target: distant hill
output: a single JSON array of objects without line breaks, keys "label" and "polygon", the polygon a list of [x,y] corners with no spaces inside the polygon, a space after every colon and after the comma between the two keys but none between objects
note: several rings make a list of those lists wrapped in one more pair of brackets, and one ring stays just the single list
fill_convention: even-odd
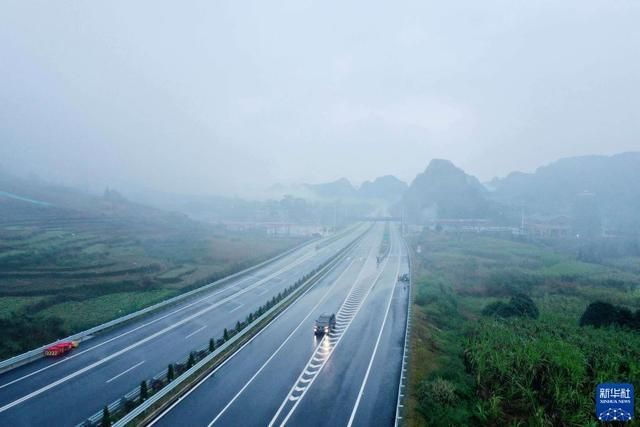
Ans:
[{"label": "distant hill", "polygon": [[539,168],[533,173],[515,172],[502,179],[495,179],[489,183],[492,199],[503,204],[522,207],[529,213],[554,214],[571,214],[587,193],[591,195],[606,227],[623,231],[640,229],[640,156],[640,152],[629,152],[610,156],[585,156],[565,158]]},{"label": "distant hill", "polygon": [[486,197],[487,191],[475,177],[468,175],[462,170],[453,165],[450,161],[441,159],[433,159],[424,172],[416,176],[405,194],[403,201],[408,219],[417,222],[423,222],[428,219],[443,218],[483,218],[490,214],[490,204]]},{"label": "distant hill", "polygon": [[376,178],[373,182],[367,181],[362,184],[358,190],[358,194],[362,197],[367,198],[372,198],[386,200],[392,202],[398,201],[404,194],[408,187],[406,183],[391,175],[388,175]]},{"label": "distant hill", "polygon": [[108,189],[101,195],[92,194],[71,188],[48,183],[38,179],[24,179],[7,174],[0,171],[0,223],[5,225],[18,224],[26,225],[31,224],[40,224],[45,221],[51,224],[57,223],[66,224],[76,221],[89,222],[93,221],[106,222],[138,222],[146,226],[185,225],[192,225],[184,215],[164,211],[129,201],[117,191]]},{"label": "distant hill", "polygon": [[306,187],[319,197],[333,199],[339,199],[354,198],[358,196],[357,191],[349,181],[345,177],[332,182],[319,184],[307,184]]}]

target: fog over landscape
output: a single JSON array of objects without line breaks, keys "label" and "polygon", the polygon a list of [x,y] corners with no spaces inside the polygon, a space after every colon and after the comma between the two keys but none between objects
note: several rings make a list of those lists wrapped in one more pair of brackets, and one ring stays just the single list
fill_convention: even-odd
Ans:
[{"label": "fog over landscape", "polygon": [[640,342],[640,0],[558,0],[244,1],[63,1],[0,1],[0,426],[108,427],[153,426],[455,427],[640,425]]},{"label": "fog over landscape", "polygon": [[20,176],[34,174],[47,180],[99,192],[108,186],[124,191],[150,190],[192,194],[252,195],[274,184],[320,183],[345,177],[355,184],[390,173],[409,183],[434,158],[446,158],[483,182],[516,170],[529,171],[560,158],[588,154],[611,154],[638,149],[640,98],[640,31],[640,3],[633,1],[574,0],[562,2],[456,1],[353,2],[284,1],[276,7],[268,2],[192,2],[188,5],[169,2],[124,2],[93,3],[7,2],[0,13],[0,169]]}]

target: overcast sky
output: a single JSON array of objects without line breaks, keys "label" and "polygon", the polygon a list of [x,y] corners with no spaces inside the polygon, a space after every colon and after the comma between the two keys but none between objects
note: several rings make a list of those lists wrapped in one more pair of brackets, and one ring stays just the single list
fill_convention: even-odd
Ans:
[{"label": "overcast sky", "polygon": [[0,167],[94,189],[111,186],[195,193],[239,193],[281,182],[320,182],[345,176],[356,183],[390,173],[409,181],[434,157],[446,158],[483,180],[515,170],[529,170],[560,157],[587,154],[605,154],[640,149],[640,0],[486,1],[301,1],[51,1],[5,0],[0,7]]}]

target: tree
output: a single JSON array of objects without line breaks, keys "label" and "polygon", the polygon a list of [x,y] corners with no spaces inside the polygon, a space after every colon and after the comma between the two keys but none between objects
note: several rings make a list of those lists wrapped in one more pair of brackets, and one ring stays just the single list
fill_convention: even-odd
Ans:
[{"label": "tree", "polygon": [[621,326],[632,328],[634,325],[634,315],[632,311],[625,307],[617,307],[616,318],[616,322]]},{"label": "tree", "polygon": [[174,380],[175,378],[175,369],[173,364],[169,364],[168,366],[167,375],[167,381],[170,382]]},{"label": "tree", "polygon": [[146,381],[142,381],[140,385],[140,395],[141,401],[145,401],[148,397],[148,392],[147,383]]},{"label": "tree", "polygon": [[496,301],[489,304],[481,311],[484,316],[493,316],[505,318],[513,316],[515,314],[512,309],[512,308],[509,304],[502,301]]},{"label": "tree", "polygon": [[539,311],[537,307],[532,299],[526,295],[522,294],[516,294],[510,299],[510,304],[516,312],[518,316],[534,318],[539,318]]},{"label": "tree", "polygon": [[596,327],[607,326],[614,322],[614,317],[615,307],[611,304],[600,301],[597,301],[592,303],[587,307],[580,320],[580,326],[590,325]]},{"label": "tree", "polygon": [[228,341],[229,339],[229,334],[227,329],[225,328],[223,332],[223,339],[224,341]]},{"label": "tree", "polygon": [[215,339],[211,338],[209,342],[209,352],[213,352],[214,351],[216,347],[215,346]]},{"label": "tree", "polygon": [[621,307],[601,301],[597,301],[592,303],[587,307],[580,320],[580,326],[584,326],[588,325],[596,327],[615,325],[636,329],[640,329],[640,309],[634,315],[632,311],[625,307]]},{"label": "tree", "polygon": [[193,352],[190,352],[190,353],[187,364],[187,369],[188,369],[192,368],[195,364],[195,356]]},{"label": "tree", "polygon": [[108,406],[104,406],[102,419],[101,423],[101,427],[107,427],[111,426],[111,419],[109,410]]},{"label": "tree", "polygon": [[504,318],[515,317],[529,317],[534,319],[539,317],[539,311],[533,300],[525,294],[517,294],[510,298],[509,304],[502,301],[497,301],[487,305],[482,311],[482,314],[486,316],[495,316]]}]

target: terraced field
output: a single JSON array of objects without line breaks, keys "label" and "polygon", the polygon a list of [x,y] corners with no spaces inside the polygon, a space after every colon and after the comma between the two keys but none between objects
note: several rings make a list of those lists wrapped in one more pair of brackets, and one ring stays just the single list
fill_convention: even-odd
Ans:
[{"label": "terraced field", "polygon": [[[182,217],[141,218],[90,214],[52,207],[28,206],[23,208],[24,203],[3,201],[1,213],[10,209],[11,215],[0,215],[0,359],[25,349],[114,318],[212,281],[274,255],[298,243],[300,239],[274,238],[255,232],[234,232],[189,221]],[[26,339],[31,329],[38,329],[38,333]]]}]

